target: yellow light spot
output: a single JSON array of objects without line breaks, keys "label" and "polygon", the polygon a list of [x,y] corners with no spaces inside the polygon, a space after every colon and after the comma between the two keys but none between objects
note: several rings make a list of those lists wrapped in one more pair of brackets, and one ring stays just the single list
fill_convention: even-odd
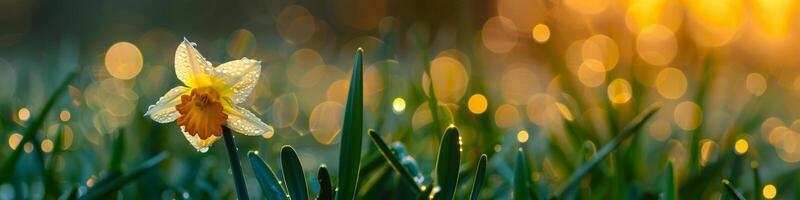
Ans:
[{"label": "yellow light spot", "polygon": [[700,140],[701,146],[700,165],[703,166],[716,159],[718,155],[717,152],[718,145],[713,141],[706,139],[701,141]]},{"label": "yellow light spot", "polygon": [[432,82],[427,74],[423,74],[422,84],[425,94],[430,94],[429,92],[430,83],[433,82],[433,89],[437,98],[437,100],[448,103],[456,103],[465,95],[469,79],[466,70],[461,62],[454,58],[446,56],[442,56],[436,58],[430,62],[430,72],[432,75]]},{"label": "yellow light spot", "polygon": [[599,72],[606,72],[614,69],[619,59],[619,49],[615,41],[611,38],[605,35],[600,34],[596,34],[586,39],[583,43],[581,47],[581,55],[583,60],[595,60],[600,61],[603,65],[591,65],[592,69]]},{"label": "yellow light spot", "polygon": [[66,122],[70,120],[71,118],[71,113],[67,110],[65,109],[60,112],[59,117],[62,122]]},{"label": "yellow light spot", "polygon": [[488,102],[486,97],[481,94],[474,94],[469,98],[468,103],[468,108],[472,113],[477,114],[481,114],[485,112],[487,110],[488,106]]},{"label": "yellow light spot", "polygon": [[51,152],[54,148],[54,144],[52,140],[48,139],[46,139],[41,142],[41,148],[43,152],[47,153]]},{"label": "yellow light spot", "polygon": [[683,129],[688,131],[696,129],[703,121],[703,113],[700,107],[696,103],[689,101],[684,101],[677,105],[674,111],[673,116],[676,123],[679,127]]},{"label": "yellow light spot", "polygon": [[542,43],[547,42],[549,39],[551,34],[550,30],[548,26],[544,24],[538,24],[533,28],[532,33],[532,35],[535,41]]},{"label": "yellow light spot", "polygon": [[272,105],[272,117],[275,127],[279,128],[283,128],[290,127],[295,122],[298,117],[299,113],[299,105],[297,97],[293,92],[289,94],[285,94],[275,99]]},{"label": "yellow light spot", "polygon": [[529,101],[526,108],[526,113],[529,121],[534,123],[540,126],[545,126],[553,124],[557,124],[561,122],[563,114],[560,115],[558,106],[556,106],[557,102],[555,98],[547,94],[540,93],[533,96]]},{"label": "yellow light spot", "polygon": [[503,128],[508,128],[519,123],[520,119],[519,113],[516,107],[513,106],[509,104],[504,104],[500,106],[499,106],[495,112],[495,122],[498,127]]},{"label": "yellow light spot", "polygon": [[609,5],[611,1],[609,0],[564,0],[563,2],[567,7],[580,13],[586,15],[591,15],[598,14],[604,11]]},{"label": "yellow light spot", "polygon": [[677,99],[684,95],[687,89],[687,79],[683,72],[678,69],[669,67],[661,70],[658,74],[656,78],[656,88],[659,94],[664,97],[668,99]]},{"label": "yellow light spot", "polygon": [[32,143],[30,142],[26,143],[25,143],[24,147],[24,151],[27,153],[31,153],[33,151],[33,147],[34,148]]},{"label": "yellow light spot", "polygon": [[627,80],[621,79],[615,79],[608,85],[607,94],[610,101],[615,104],[622,104],[627,102],[631,99],[632,95],[632,89],[630,85]]},{"label": "yellow light spot", "polygon": [[[412,116],[411,122],[413,130],[417,130],[429,124],[434,121],[433,120],[431,111],[431,107],[428,102],[423,102],[425,103],[420,104],[414,112]],[[437,107],[439,120],[439,124],[451,124],[454,122],[453,117],[453,113],[448,106],[440,102]]]},{"label": "yellow light spot", "polygon": [[650,136],[659,141],[665,141],[670,137],[671,133],[671,124],[666,120],[660,119],[656,119],[649,123],[648,128],[648,132]]},{"label": "yellow light spot", "polygon": [[598,87],[604,82],[606,77],[606,73],[601,69],[604,69],[603,65],[600,61],[592,59],[584,61],[579,67],[577,73],[580,82],[585,85],[589,87]]},{"label": "yellow light spot", "polygon": [[96,179],[96,177],[94,176],[92,176],[88,179],[87,179],[86,183],[87,187],[91,187],[90,188],[94,186]]},{"label": "yellow light spot", "polygon": [[19,145],[20,142],[22,138],[22,135],[18,133],[12,133],[9,137],[8,142],[9,146],[12,150],[16,150],[16,149]]},{"label": "yellow light spot", "polygon": [[627,28],[635,33],[640,31],[649,26],[654,25],[663,25],[672,30],[676,30],[682,24],[684,11],[680,1],[654,0],[631,0],[628,5],[625,19]]},{"label": "yellow light spot", "polygon": [[692,39],[699,45],[709,47],[719,47],[729,43],[734,39],[745,20],[745,7],[741,0],[709,0],[705,1],[686,1],[685,5],[689,21],[687,29]]},{"label": "yellow light spot", "polygon": [[392,103],[393,110],[395,113],[399,113],[403,112],[406,107],[406,103],[404,99],[400,97],[398,97],[394,99]]},{"label": "yellow light spot", "polygon": [[333,101],[326,101],[314,107],[309,116],[308,121],[309,130],[316,141],[322,144],[330,144],[334,142],[342,127],[343,120],[344,106],[337,102]]},{"label": "yellow light spot", "polygon": [[257,47],[256,45],[257,43],[255,36],[252,32],[246,29],[241,29],[234,31],[231,35],[228,40],[227,47],[227,51],[228,55],[232,58],[251,57],[255,51]]},{"label": "yellow light spot", "polygon": [[529,133],[527,131],[523,130],[522,130],[517,133],[517,139],[520,143],[524,143],[528,141],[529,137]]},{"label": "yellow light spot", "polygon": [[516,45],[518,39],[517,36],[517,29],[515,25],[512,21],[505,17],[501,16],[496,16],[498,17],[493,17],[486,21],[483,26],[481,32],[481,38],[484,46],[491,51],[495,53],[507,53],[511,51]]},{"label": "yellow light spot", "polygon": [[18,112],[18,116],[21,121],[26,121],[30,119],[31,114],[29,109],[25,108],[21,108]]},{"label": "yellow light spot", "polygon": [[755,4],[752,6],[756,16],[755,20],[759,26],[770,38],[781,39],[785,38],[789,32],[791,22],[797,11],[797,1],[793,0],[759,0],[751,2]]},{"label": "yellow light spot", "polygon": [[105,55],[105,67],[109,74],[117,79],[128,80],[137,76],[141,71],[143,63],[143,58],[141,52],[134,44],[127,42],[118,42],[111,46],[107,51]]},{"label": "yellow light spot", "polygon": [[746,82],[746,88],[750,94],[757,96],[761,96],[766,90],[767,88],[767,83],[765,77],[759,73],[751,73],[747,75]]},{"label": "yellow light spot", "polygon": [[763,197],[767,199],[771,199],[775,198],[777,194],[777,190],[775,186],[771,184],[768,184],[763,187],[762,192]]},{"label": "yellow light spot", "polygon": [[574,117],[569,109],[566,105],[559,102],[556,102],[555,104],[558,109],[560,113],[563,118],[569,121],[573,121],[574,119]]},{"label": "yellow light spot", "polygon": [[748,151],[749,147],[749,146],[748,142],[744,139],[740,139],[736,141],[735,145],[735,149],[736,153],[740,155],[744,154]]},{"label": "yellow light spot", "polygon": [[636,39],[636,49],[640,58],[649,64],[662,66],[670,63],[677,53],[678,44],[674,34],[670,29],[662,25],[653,25],[644,28],[639,33]]}]

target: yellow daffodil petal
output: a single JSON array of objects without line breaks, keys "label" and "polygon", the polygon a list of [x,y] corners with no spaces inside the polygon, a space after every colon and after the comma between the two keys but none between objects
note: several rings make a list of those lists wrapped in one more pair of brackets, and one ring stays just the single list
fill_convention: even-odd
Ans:
[{"label": "yellow daffodil petal", "polygon": [[183,127],[181,127],[181,131],[189,143],[200,152],[204,153],[208,151],[208,149],[219,137],[213,135],[205,139],[201,139],[198,135],[192,135],[186,132]]},{"label": "yellow daffodil petal", "polygon": [[244,108],[240,107],[236,105],[225,106],[225,111],[228,116],[226,126],[233,130],[233,131],[247,135],[255,136],[274,131],[272,127],[261,121],[256,115]]},{"label": "yellow daffodil petal", "polygon": [[208,73],[213,71],[212,64],[203,57],[195,48],[195,44],[184,38],[184,40],[177,48],[175,56],[175,70],[177,78],[183,82],[186,85],[193,88],[198,87],[209,86],[211,83]]},{"label": "yellow daffodil petal", "polygon": [[160,97],[156,104],[149,106],[145,116],[149,116],[151,118],[155,121],[161,123],[168,123],[176,120],[180,115],[177,111],[175,107],[177,105],[181,102],[180,96],[190,91],[190,88],[182,86],[178,86],[168,91],[164,96]]},{"label": "yellow daffodil petal", "polygon": [[216,77],[225,81],[225,85],[222,94],[231,94],[230,98],[235,105],[244,102],[250,94],[258,81],[261,71],[261,62],[253,59],[241,58],[243,59],[228,62],[220,65],[214,69]]}]

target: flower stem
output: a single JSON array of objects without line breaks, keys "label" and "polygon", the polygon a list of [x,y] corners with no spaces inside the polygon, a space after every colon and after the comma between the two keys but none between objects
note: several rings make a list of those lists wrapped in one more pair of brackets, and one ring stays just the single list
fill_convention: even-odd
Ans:
[{"label": "flower stem", "polygon": [[242,171],[242,169],[237,152],[237,148],[233,137],[229,128],[223,126],[223,136],[226,148],[228,153],[230,164],[231,169],[233,174],[234,182],[237,194],[238,199],[249,199],[247,192],[246,185]]}]

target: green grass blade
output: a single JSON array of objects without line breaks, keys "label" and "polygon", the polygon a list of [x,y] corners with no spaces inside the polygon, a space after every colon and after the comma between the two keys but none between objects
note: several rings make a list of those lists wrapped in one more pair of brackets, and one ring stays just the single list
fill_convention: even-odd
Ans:
[{"label": "green grass blade", "polygon": [[296,200],[308,200],[308,192],[305,178],[302,166],[298,158],[296,153],[291,146],[285,145],[287,146],[283,146],[281,153],[281,161],[284,178],[291,199]]},{"label": "green grass blade", "polygon": [[165,160],[168,156],[167,152],[163,152],[149,159],[134,169],[129,173],[103,184],[97,184],[93,187],[83,196],[79,199],[85,200],[100,199],[105,199],[109,197],[107,195],[112,194],[112,193],[121,189],[134,179],[141,177],[145,173],[150,170],[154,168],[160,163]]},{"label": "green grass blade", "polygon": [[666,179],[665,186],[665,193],[664,200],[677,200],[677,194],[675,190],[675,185],[673,165],[672,162],[669,162],[666,169],[665,176],[665,181]]},{"label": "green grass blade", "polygon": [[441,190],[436,195],[439,199],[450,200],[454,198],[458,182],[458,175],[460,163],[461,145],[460,137],[457,128],[450,126],[445,132],[441,142],[436,164],[436,183],[440,186]]},{"label": "green grass blade", "polygon": [[359,48],[356,52],[349,92],[345,110],[345,114],[341,136],[338,182],[338,199],[343,200],[351,200],[355,198],[355,194],[357,190],[361,154],[362,140],[363,118],[363,49]]},{"label": "green grass blade", "polygon": [[122,172],[122,169],[125,151],[125,145],[126,143],[125,138],[124,129],[118,129],[116,138],[113,143],[112,151],[112,155],[111,159],[109,163],[109,171],[113,173],[116,172]]},{"label": "green grass blade", "polygon": [[757,161],[752,161],[751,164],[752,171],[753,177],[753,184],[754,188],[753,197],[754,200],[757,200],[761,198],[760,194],[762,194],[760,192],[762,185],[759,171],[758,169],[759,165]]},{"label": "green grass blade", "polygon": [[628,138],[638,131],[647,121],[651,117],[660,109],[661,105],[657,103],[652,105],[626,125],[626,126],[621,132],[598,151],[593,158],[577,168],[575,172],[571,175],[566,183],[567,183],[561,193],[562,196],[567,193],[572,192],[583,177],[596,165],[621,144],[624,140]]},{"label": "green grass blade", "polygon": [[742,196],[742,194],[737,191],[736,190],[730,183],[727,179],[723,179],[722,182],[722,183],[725,187],[727,192],[730,196],[732,198],[738,200],[742,200],[746,199]]},{"label": "green grass blade", "polygon": [[487,155],[483,153],[480,158],[478,163],[476,172],[472,188],[469,199],[473,200],[477,200],[479,197],[480,191],[483,185],[485,178],[486,169]]},{"label": "green grass blade", "polygon": [[421,194],[418,195],[417,200],[428,200],[430,199],[430,195],[434,187],[432,184],[424,188],[424,189]]},{"label": "green grass blade", "polygon": [[399,158],[392,152],[384,141],[377,133],[372,130],[368,130],[368,134],[373,144],[377,146],[379,151],[382,156],[393,169],[399,174],[401,179],[411,185],[415,186],[414,188],[417,192],[421,192],[421,190],[411,174],[405,168],[401,163]]},{"label": "green grass blade", "polygon": [[528,166],[528,161],[524,151],[520,147],[517,152],[515,163],[513,182],[513,192],[512,196],[514,200],[531,200],[535,194],[531,194],[530,188],[532,188],[530,185],[530,170]]},{"label": "green grass blade", "polygon": [[258,156],[256,152],[250,151],[248,154],[248,158],[251,164],[253,172],[257,179],[261,187],[262,192],[264,196],[268,199],[283,200],[288,199],[284,190],[271,167],[264,162],[263,159]]},{"label": "green grass blade", "polygon": [[[21,140],[19,141],[20,147],[33,139],[36,135],[39,129],[43,124],[49,112],[53,107],[57,101],[67,89],[70,82],[76,78],[79,72],[79,68],[75,68],[60,84],[56,90],[51,94],[41,110],[40,110],[38,115],[30,122],[24,132]],[[6,181],[11,177],[24,148],[16,148],[12,153],[10,157],[5,161],[0,169],[0,174],[4,174],[0,178],[0,184]]]},{"label": "green grass blade", "polygon": [[320,200],[333,200],[333,189],[330,176],[326,166],[322,165],[319,169],[317,177],[318,182],[320,185],[320,191],[319,195],[317,199]]}]

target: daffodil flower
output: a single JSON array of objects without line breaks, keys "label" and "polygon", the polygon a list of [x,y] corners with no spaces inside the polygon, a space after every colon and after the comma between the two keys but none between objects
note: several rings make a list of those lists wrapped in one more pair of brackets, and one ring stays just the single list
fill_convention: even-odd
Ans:
[{"label": "daffodil flower", "polygon": [[145,115],[160,123],[168,123],[176,121],[186,139],[200,152],[206,152],[211,144],[221,137],[223,124],[234,131],[246,135],[255,136],[271,132],[273,128],[260,120],[255,114],[238,105],[244,102],[251,93],[259,78],[261,69],[261,61],[245,58],[228,62],[215,67],[200,54],[195,48],[195,44],[185,39],[177,48],[175,56],[175,70],[177,78],[183,82],[185,86],[174,87],[158,100],[155,105],[150,105]]}]

